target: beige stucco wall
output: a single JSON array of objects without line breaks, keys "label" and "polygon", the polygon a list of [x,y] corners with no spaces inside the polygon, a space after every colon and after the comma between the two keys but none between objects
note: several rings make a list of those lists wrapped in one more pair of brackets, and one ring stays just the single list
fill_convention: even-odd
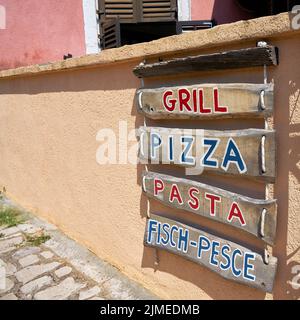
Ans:
[{"label": "beige stucco wall", "polygon": [[[98,55],[47,65],[0,72],[0,186],[5,187],[9,197],[58,226],[70,236],[88,247],[99,256],[116,266],[131,278],[140,282],[162,298],[203,299],[262,299],[266,298],[285,299],[299,298],[299,290],[293,290],[289,283],[293,277],[291,270],[294,265],[300,265],[300,214],[299,160],[300,112],[300,55],[300,32],[290,31],[288,14],[241,23],[226,25],[207,31],[202,31],[144,44],[109,50]],[[143,240],[146,218],[147,201],[141,190],[140,174],[144,168],[140,165],[99,165],[96,161],[96,153],[100,143],[96,139],[97,132],[103,128],[112,128],[117,134],[120,119],[127,121],[128,131],[143,124],[144,118],[135,112],[134,95],[141,83],[132,73],[132,69],[145,58],[150,59],[160,57],[220,51],[235,48],[255,46],[257,40],[262,38],[279,47],[280,63],[278,67],[268,68],[268,81],[275,81],[275,107],[274,122],[277,133],[277,178],[274,188],[274,195],[278,200],[278,232],[273,254],[280,260],[273,295],[225,280],[207,269],[169,253],[159,251],[159,266],[154,265],[154,250],[143,246]],[[152,212],[162,212],[174,218],[202,228],[208,228],[216,234],[258,250],[264,249],[261,241],[231,228],[185,212],[174,211],[152,200],[150,205]],[[263,68],[221,72],[186,74],[170,78],[146,80],[145,86],[164,84],[183,84],[195,82],[263,82]],[[264,197],[264,184],[247,180],[204,175],[193,179],[255,197]],[[147,120],[148,125],[174,126],[223,129],[238,129],[265,126],[261,120],[231,120],[183,122],[156,122]],[[153,170],[169,173],[179,176],[184,172],[174,167],[154,167]]]}]

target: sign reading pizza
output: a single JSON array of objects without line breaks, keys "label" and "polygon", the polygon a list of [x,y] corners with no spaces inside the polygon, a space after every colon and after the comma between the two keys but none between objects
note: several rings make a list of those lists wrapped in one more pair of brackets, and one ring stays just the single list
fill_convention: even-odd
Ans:
[{"label": "sign reading pizza", "polygon": [[174,164],[186,167],[196,167],[202,170],[199,174],[203,171],[212,171],[217,173],[243,176],[266,180],[274,183],[275,173],[275,132],[270,130],[256,129],[252,129],[228,131],[221,131],[190,129],[179,129],[155,127],[140,127],[140,159],[147,160],[153,164]]},{"label": "sign reading pizza", "polygon": [[176,87],[166,87],[151,89],[141,89],[137,91],[138,110],[148,117],[155,119],[164,119],[168,118],[185,119],[225,118],[244,117],[264,117],[270,115],[273,110],[273,95],[274,85],[272,84],[206,84]]},{"label": "sign reading pizza", "polygon": [[254,199],[201,183],[189,180],[152,172],[144,172],[142,177],[143,181],[143,190],[148,197],[155,199],[170,207],[180,209],[224,223],[252,234],[270,244],[274,243],[276,232],[276,223],[277,213],[276,200],[264,200]]},{"label": "sign reading pizza", "polygon": [[225,278],[231,280],[257,288],[268,292],[272,292],[273,284],[277,266],[277,258],[270,256],[266,262],[261,254],[255,252],[249,249],[227,240],[219,238],[201,230],[193,228],[170,219],[155,215],[153,215],[147,221],[144,243],[147,246],[158,248],[174,253],[208,268]]}]

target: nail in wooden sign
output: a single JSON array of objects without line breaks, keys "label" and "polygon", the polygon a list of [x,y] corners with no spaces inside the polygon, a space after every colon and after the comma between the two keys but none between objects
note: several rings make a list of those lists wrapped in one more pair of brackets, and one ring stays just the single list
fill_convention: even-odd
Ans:
[{"label": "nail in wooden sign", "polygon": [[136,95],[137,99],[138,111],[142,113],[146,116],[153,119],[206,119],[248,117],[266,117],[271,115],[273,110],[273,94],[274,86],[271,82],[270,84],[204,84],[180,87],[166,87],[151,89],[139,89]]},{"label": "nail in wooden sign", "polygon": [[193,129],[180,129],[153,127],[141,127],[139,132],[140,136],[140,152],[139,156],[142,161],[154,164],[174,164],[194,169],[189,174],[200,174],[204,171],[209,171],[221,174],[226,174],[242,176],[274,182],[275,174],[275,132],[270,130],[258,129],[252,129],[228,131],[220,131]]},{"label": "nail in wooden sign", "polygon": [[260,254],[233,242],[222,239],[201,230],[193,228],[173,220],[155,215],[151,215],[151,219],[147,220],[144,244],[151,247],[162,249],[181,256],[200,265],[204,266],[217,273],[225,279],[231,280],[269,292],[272,292],[277,266],[277,258],[270,256],[267,260]]},{"label": "nail in wooden sign", "polygon": [[155,199],[170,207],[180,209],[224,223],[240,229],[253,235],[272,245],[274,241],[276,233],[276,223],[277,213],[276,200],[264,200],[254,199],[201,183],[189,180],[152,172],[144,172],[142,177],[143,181],[143,190],[148,197]]}]

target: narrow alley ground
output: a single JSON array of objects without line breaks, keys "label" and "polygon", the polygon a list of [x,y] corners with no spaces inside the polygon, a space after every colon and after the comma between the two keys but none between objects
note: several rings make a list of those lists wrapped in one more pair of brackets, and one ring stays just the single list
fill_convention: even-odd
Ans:
[{"label": "narrow alley ground", "polygon": [[66,236],[54,226],[45,222],[13,205],[9,200],[1,196],[0,203],[0,300],[16,300],[20,299],[29,300],[62,300],[67,299],[71,300],[136,299],[152,299],[157,298],[138,284],[127,278],[115,268],[97,257],[88,250]]}]

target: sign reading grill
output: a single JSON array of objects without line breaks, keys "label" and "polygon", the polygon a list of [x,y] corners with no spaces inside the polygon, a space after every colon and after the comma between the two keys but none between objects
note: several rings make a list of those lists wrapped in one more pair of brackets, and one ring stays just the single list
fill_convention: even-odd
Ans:
[{"label": "sign reading grill", "polygon": [[273,95],[274,85],[272,84],[204,84],[188,86],[174,87],[166,87],[150,89],[142,89],[138,90],[136,96],[137,98],[138,110],[146,116],[153,119],[166,119],[170,118],[179,119],[195,119],[226,118],[249,117],[266,117],[271,115],[273,110]]}]

